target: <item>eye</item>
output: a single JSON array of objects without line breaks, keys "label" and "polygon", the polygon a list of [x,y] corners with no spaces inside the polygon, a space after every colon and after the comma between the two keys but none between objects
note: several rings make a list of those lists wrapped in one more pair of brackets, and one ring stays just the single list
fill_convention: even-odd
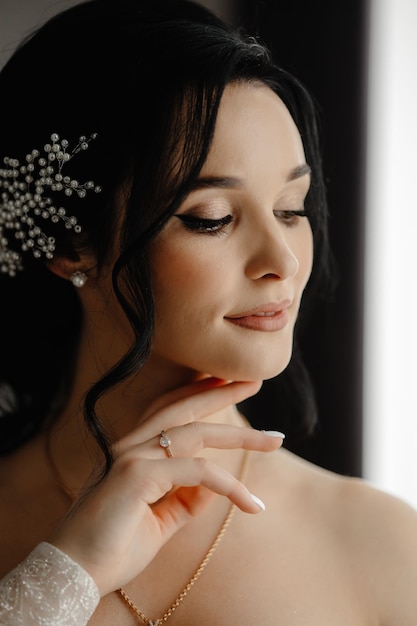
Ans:
[{"label": "eye", "polygon": [[176,217],[182,221],[187,230],[199,233],[212,234],[220,234],[225,228],[225,227],[231,223],[233,219],[232,215],[227,215],[221,218],[215,219],[202,218],[198,216],[190,215],[176,215]]},{"label": "eye", "polygon": [[274,211],[274,215],[282,222],[289,227],[296,226],[299,222],[301,218],[308,218],[309,214],[303,209],[301,210],[280,210]]}]

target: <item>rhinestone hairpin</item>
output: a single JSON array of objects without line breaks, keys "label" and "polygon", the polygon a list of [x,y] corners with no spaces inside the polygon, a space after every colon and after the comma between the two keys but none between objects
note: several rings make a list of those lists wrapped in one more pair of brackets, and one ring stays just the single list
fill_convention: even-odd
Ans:
[{"label": "rhinestone hairpin", "polygon": [[9,240],[10,234],[19,241],[22,253],[31,250],[36,259],[43,255],[48,259],[52,259],[55,248],[55,237],[46,235],[40,225],[41,218],[55,223],[62,221],[67,229],[72,229],[77,233],[82,232],[75,216],[68,216],[64,207],[56,207],[45,192],[48,188],[54,192],[62,192],[68,197],[74,194],[83,199],[89,191],[100,192],[102,188],[91,181],[83,183],[62,174],[63,166],[82,150],[88,149],[90,141],[97,137],[96,132],[89,137],[81,136],[78,143],[71,152],[67,152],[70,143],[65,139],[60,140],[59,134],[53,133],[50,142],[45,145],[43,155],[36,149],[26,155],[25,164],[21,165],[18,159],[5,157],[3,161],[5,167],[0,170],[0,272],[15,276],[23,267],[21,254],[9,248]]}]

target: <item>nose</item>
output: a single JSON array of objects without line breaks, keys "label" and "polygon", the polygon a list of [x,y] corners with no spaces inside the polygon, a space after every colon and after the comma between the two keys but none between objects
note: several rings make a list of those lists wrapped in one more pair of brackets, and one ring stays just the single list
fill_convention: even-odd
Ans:
[{"label": "nose", "polygon": [[293,277],[297,274],[299,267],[299,261],[291,245],[292,238],[291,232],[288,227],[278,222],[274,218],[273,222],[268,224],[257,225],[251,229],[247,246],[248,256],[247,254],[246,274],[250,279],[254,280],[265,277],[278,279],[282,281],[287,280]]}]

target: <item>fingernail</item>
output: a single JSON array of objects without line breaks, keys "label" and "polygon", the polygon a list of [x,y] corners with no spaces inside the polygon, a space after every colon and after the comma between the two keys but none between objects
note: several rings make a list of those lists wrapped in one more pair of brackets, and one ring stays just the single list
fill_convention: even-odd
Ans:
[{"label": "fingernail", "polygon": [[253,494],[250,494],[251,497],[256,504],[264,511],[266,510],[266,507],[263,501],[259,498]]},{"label": "fingernail", "polygon": [[271,430],[262,430],[261,432],[269,436],[274,437],[285,439],[285,434],[279,431]]}]

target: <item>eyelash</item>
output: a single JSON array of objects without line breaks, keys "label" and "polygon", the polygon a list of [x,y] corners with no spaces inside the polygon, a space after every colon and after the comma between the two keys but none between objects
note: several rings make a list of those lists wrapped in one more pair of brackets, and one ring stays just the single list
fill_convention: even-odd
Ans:
[{"label": "eyelash", "polygon": [[196,216],[186,215],[176,215],[183,222],[185,227],[190,231],[212,235],[220,234],[226,226],[230,224],[234,219],[230,214],[218,219],[209,219]]},{"label": "eyelash", "polygon": [[301,210],[275,211],[274,215],[278,218],[288,227],[292,227],[297,225],[299,221],[299,218],[309,217],[309,214],[303,209]]},{"label": "eyelash", "polygon": [[[187,229],[191,231],[205,234],[214,235],[221,234],[224,229],[233,221],[233,216],[230,214],[218,219],[214,219],[202,218],[197,216],[187,215],[177,215]],[[304,210],[288,210],[286,211],[275,211],[274,214],[279,219],[288,227],[292,227],[296,225],[301,217],[308,217],[308,213]]]}]

